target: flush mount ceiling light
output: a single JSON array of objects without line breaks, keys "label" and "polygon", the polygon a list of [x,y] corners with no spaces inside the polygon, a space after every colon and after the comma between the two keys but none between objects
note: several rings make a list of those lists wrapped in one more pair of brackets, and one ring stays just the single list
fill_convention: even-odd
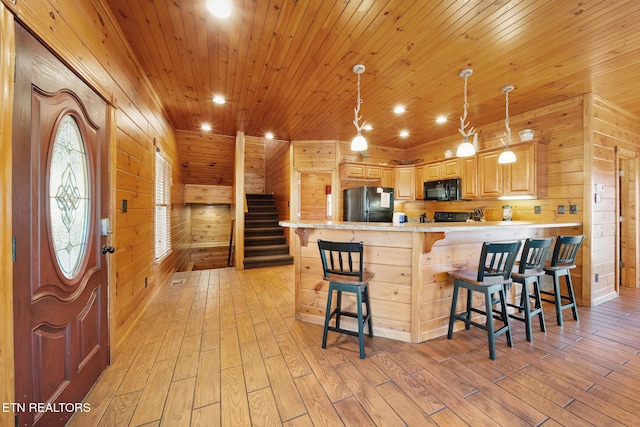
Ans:
[{"label": "flush mount ceiling light", "polygon": [[394,107],[393,112],[396,114],[401,114],[405,112],[406,112],[406,108],[402,105],[396,105],[398,106]]},{"label": "flush mount ceiling light", "polygon": [[409,131],[407,130],[401,130],[399,134],[400,137],[405,138],[409,136]]},{"label": "flush mount ceiling light", "polygon": [[201,130],[204,131],[211,131],[212,129],[211,125],[207,124],[202,124],[201,126]]},{"label": "flush mount ceiling light", "polygon": [[207,0],[207,7],[210,13],[219,18],[226,19],[231,15],[231,4],[230,0]]},{"label": "flush mount ceiling light", "polygon": [[367,142],[365,138],[361,133],[362,129],[366,126],[366,121],[363,121],[362,125],[359,125],[359,121],[363,118],[359,116],[360,106],[362,102],[360,95],[360,76],[365,70],[365,66],[362,64],[355,64],[351,70],[357,75],[357,105],[354,109],[355,118],[353,122],[356,128],[357,132],[351,143],[351,151],[363,151],[367,149]]},{"label": "flush mount ceiling light", "polygon": [[268,132],[265,134],[265,138],[270,140],[274,139],[274,134],[272,132]]},{"label": "flush mount ceiling light", "polygon": [[498,163],[505,164],[512,163],[516,161],[516,157],[514,153],[509,149],[509,145],[511,141],[511,130],[509,124],[509,92],[514,90],[514,86],[504,86],[501,90],[505,95],[506,103],[505,112],[506,110],[505,123],[506,132],[504,133],[506,141],[502,138],[500,138],[501,142],[505,145],[505,149],[500,155],[498,159]]},{"label": "flush mount ceiling light", "polygon": [[222,105],[226,103],[226,102],[225,98],[221,95],[215,95],[212,99],[213,102],[217,104]]},{"label": "flush mount ceiling light", "polygon": [[[467,79],[474,71],[470,68],[460,70],[459,76],[464,79],[464,93],[463,116],[460,117],[460,125],[459,132],[463,135],[463,140],[457,150],[457,157],[468,157],[475,154],[475,149],[474,145],[477,144],[477,136],[472,126],[467,132],[465,129],[470,123],[466,122],[467,118],[468,101],[467,100]],[[474,143],[469,142],[469,138],[472,134],[474,138]]]},{"label": "flush mount ceiling light", "polygon": [[440,115],[442,116],[438,116],[435,121],[437,122],[435,123],[441,124],[447,122],[447,118],[448,117]]}]

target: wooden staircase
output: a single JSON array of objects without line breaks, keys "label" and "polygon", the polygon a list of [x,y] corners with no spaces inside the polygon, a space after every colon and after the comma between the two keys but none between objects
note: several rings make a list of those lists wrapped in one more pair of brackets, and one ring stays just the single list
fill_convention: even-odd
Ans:
[{"label": "wooden staircase", "polygon": [[293,263],[293,257],[289,254],[289,250],[284,233],[284,229],[278,225],[279,217],[272,194],[246,194],[247,210],[245,217],[244,260],[244,269],[283,265],[289,265]]}]

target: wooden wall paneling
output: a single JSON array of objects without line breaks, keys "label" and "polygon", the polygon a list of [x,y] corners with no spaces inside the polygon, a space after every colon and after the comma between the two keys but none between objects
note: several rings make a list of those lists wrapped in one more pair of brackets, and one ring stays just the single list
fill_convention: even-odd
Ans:
[{"label": "wooden wall paneling", "polygon": [[245,171],[244,178],[245,194],[263,194],[265,190],[265,139],[252,137],[245,137]]},{"label": "wooden wall paneling", "polygon": [[327,212],[326,191],[326,187],[332,185],[332,171],[320,172],[300,172],[300,220],[312,220],[325,221],[331,219],[331,212]]},{"label": "wooden wall paneling", "polygon": [[234,199],[231,207],[232,217],[235,221],[234,236],[233,240],[235,248],[234,253],[234,266],[238,269],[242,270],[244,266],[244,235],[245,189],[244,185],[245,167],[245,137],[243,132],[236,132],[235,153],[234,180],[233,184],[234,190]]},{"label": "wooden wall paneling", "polygon": [[293,151],[293,165],[295,169],[308,171],[317,170],[332,170],[336,168],[336,159],[337,141],[292,141]]},{"label": "wooden wall paneling", "polygon": [[183,131],[176,131],[176,139],[181,170],[185,184],[214,185],[231,186],[233,182],[234,172],[235,144],[233,136],[211,134]]},{"label": "wooden wall paneling", "polygon": [[280,219],[289,219],[289,202],[290,198],[289,191],[290,182],[291,178],[290,173],[290,168],[289,143],[285,141],[267,141],[265,144],[265,164],[269,167],[265,167],[265,192],[273,194]]},{"label": "wooden wall paneling", "polygon": [[232,200],[232,186],[207,185],[185,184],[184,187],[184,203],[209,204],[230,204]]},{"label": "wooden wall paneling", "polygon": [[[0,204],[3,213],[0,217],[0,268],[3,284],[0,288],[0,347],[3,355],[0,359],[0,386],[0,402],[16,402],[15,393],[13,322],[13,302],[12,219],[12,128],[13,108],[0,108]],[[13,106],[14,90],[13,79],[15,59],[15,38],[14,17],[4,5],[0,3],[0,89],[3,105]],[[0,425],[11,425],[15,423],[14,413],[8,412],[0,412]]]},{"label": "wooden wall paneling", "polygon": [[[58,1],[53,10],[47,2],[26,3],[20,2],[15,5],[14,11],[17,17],[53,50],[99,93],[117,108],[115,120],[117,147],[125,152],[112,153],[116,156],[116,175],[114,181],[116,193],[120,190],[148,194],[152,180],[147,174],[154,157],[153,137],[157,139],[161,148],[167,153],[175,173],[173,184],[182,187],[182,180],[178,167],[175,135],[164,114],[159,100],[146,75],[135,58],[111,11],[100,2],[78,2],[70,0]],[[189,251],[174,248],[174,252],[159,264],[154,265],[152,252],[144,251],[137,257],[138,271],[146,276],[132,275],[127,272],[128,266],[119,266],[115,257],[117,283],[112,283],[116,288],[116,323],[120,328],[116,333],[117,341],[121,340],[127,329],[121,326],[128,324],[140,312],[155,290],[155,285],[164,283],[172,272],[181,267]],[[153,223],[153,205],[150,204],[126,217],[116,213],[116,232],[119,237],[124,228],[142,225],[139,221],[128,221],[131,217],[141,214],[144,222]],[[190,236],[182,222],[178,227],[172,227],[172,236],[179,243]],[[181,206],[172,212],[172,218],[186,218]],[[179,190],[171,192],[179,204],[183,204]],[[149,277],[149,286],[144,289],[144,277]],[[123,177],[133,178],[133,188]],[[129,282],[123,281],[122,276],[129,277]],[[127,290],[123,293],[118,293],[118,289]]]},{"label": "wooden wall paneling", "polygon": [[231,224],[231,214],[229,205],[191,205],[191,239],[190,243],[191,251],[191,255],[190,260],[193,264],[195,270],[218,268],[222,268],[227,266]]},{"label": "wooden wall paneling", "polygon": [[[291,189],[291,166],[290,143],[285,141],[274,141],[265,142],[265,164],[269,166],[265,168],[265,192],[273,194],[280,220],[290,219]],[[284,233],[292,255],[291,229],[287,228]]]}]

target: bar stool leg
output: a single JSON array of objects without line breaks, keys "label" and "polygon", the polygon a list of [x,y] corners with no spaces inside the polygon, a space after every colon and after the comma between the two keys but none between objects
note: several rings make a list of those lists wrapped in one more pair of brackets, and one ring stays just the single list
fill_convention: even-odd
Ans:
[{"label": "bar stool leg", "polygon": [[536,277],[536,279],[533,283],[534,290],[535,306],[536,310],[538,311],[538,315],[540,326],[542,332],[546,332],[546,325],[542,308],[542,303],[540,289],[540,285],[539,278]]},{"label": "bar stool leg", "polygon": [[507,343],[509,347],[513,347],[512,334],[511,335],[510,323],[507,308],[506,297],[506,293],[504,289],[500,287],[499,296],[500,294],[501,313],[502,319],[506,328],[505,335],[506,333]]},{"label": "bar stool leg", "polygon": [[331,316],[331,308],[332,302],[333,288],[331,284],[330,284],[327,298],[327,302],[325,318],[324,330],[323,335],[322,348],[326,348],[328,333],[328,329]]},{"label": "bar stool leg", "polygon": [[472,316],[473,292],[471,289],[467,289],[467,302],[466,309],[465,330],[469,330],[471,325],[470,323],[472,319]]},{"label": "bar stool leg", "polygon": [[489,292],[485,292],[485,297],[486,326],[488,339],[490,360],[496,360],[496,350],[494,329],[493,316],[493,293]]},{"label": "bar stool leg", "polygon": [[579,320],[574,294],[574,290],[573,289],[571,276],[569,271],[567,271],[567,273],[565,277],[566,283],[568,290],[568,294],[570,301],[574,320]]},{"label": "bar stool leg", "polygon": [[522,307],[524,311],[524,315],[526,331],[526,337],[527,341],[532,342],[532,325],[530,305],[529,288],[529,283],[526,278],[522,286],[522,291],[521,295]]},{"label": "bar stool leg", "polygon": [[553,276],[554,296],[556,309],[557,323],[559,326],[563,326],[562,309],[562,304],[560,290],[560,285],[559,278],[557,270]]},{"label": "bar stool leg", "polygon": [[364,323],[362,306],[362,302],[363,298],[362,295],[362,290],[363,289],[359,288],[356,293],[357,307],[358,334],[360,354],[360,359],[365,359],[364,342]]},{"label": "bar stool leg", "polygon": [[342,291],[338,289],[337,294],[336,315],[336,320],[335,324],[336,328],[340,328],[341,313],[341,309]]},{"label": "bar stool leg", "polygon": [[368,286],[364,288],[364,302],[366,305],[366,318],[368,319],[369,335],[372,339],[373,337],[372,320],[369,295]]},{"label": "bar stool leg", "polygon": [[457,311],[457,303],[459,288],[456,280],[454,280],[454,288],[452,298],[452,302],[451,306],[449,322],[447,338],[452,339],[453,328]]}]

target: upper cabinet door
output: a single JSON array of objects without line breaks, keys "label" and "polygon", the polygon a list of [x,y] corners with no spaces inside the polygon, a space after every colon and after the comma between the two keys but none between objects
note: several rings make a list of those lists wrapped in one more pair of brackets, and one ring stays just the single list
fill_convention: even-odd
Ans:
[{"label": "upper cabinet door", "polygon": [[498,162],[498,159],[501,151],[482,153],[478,155],[478,171],[479,193],[479,197],[483,198],[486,197],[490,198],[502,196],[504,191],[503,169]]},{"label": "upper cabinet door", "polygon": [[516,162],[508,165],[504,165],[505,181],[505,195],[536,195],[536,144],[526,144],[528,145],[512,147],[512,150],[516,156]]},{"label": "upper cabinet door", "polygon": [[415,167],[410,167],[396,168],[395,173],[395,194],[394,196],[395,200],[414,200],[414,195]]}]

